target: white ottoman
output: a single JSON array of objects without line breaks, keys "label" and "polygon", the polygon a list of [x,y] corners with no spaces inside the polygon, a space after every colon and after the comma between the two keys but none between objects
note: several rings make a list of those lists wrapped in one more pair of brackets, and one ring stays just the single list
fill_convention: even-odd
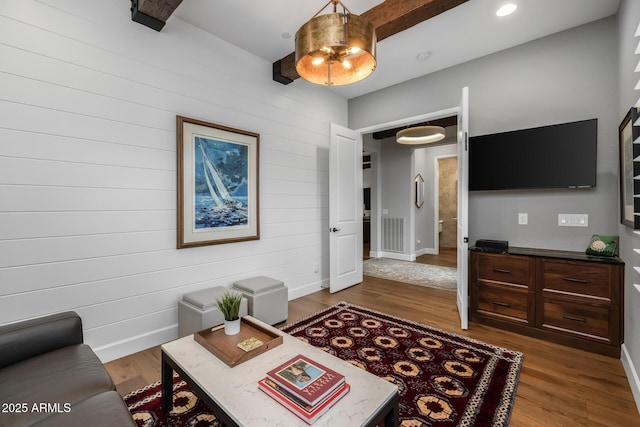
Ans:
[{"label": "white ottoman", "polygon": [[[179,329],[178,333],[180,338],[206,328],[224,323],[224,316],[217,307],[216,302],[216,298],[220,298],[226,292],[230,290],[225,287],[215,287],[187,293],[183,295],[182,299],[178,301],[178,315]],[[248,314],[248,305],[247,300],[244,296],[242,299],[239,314],[243,316]]]},{"label": "white ottoman", "polygon": [[233,288],[241,293],[247,298],[249,314],[254,317],[268,324],[273,325],[285,321],[288,316],[288,292],[287,288],[282,281],[263,276],[259,276],[234,282]]}]

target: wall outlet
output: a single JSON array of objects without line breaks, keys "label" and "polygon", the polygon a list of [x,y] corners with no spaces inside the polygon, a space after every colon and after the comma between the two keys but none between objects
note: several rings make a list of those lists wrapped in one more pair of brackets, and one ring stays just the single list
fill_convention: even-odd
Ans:
[{"label": "wall outlet", "polygon": [[519,213],[518,216],[518,224],[521,225],[527,225],[528,223],[528,214],[526,213]]},{"label": "wall outlet", "polygon": [[588,227],[588,214],[558,214],[558,226],[577,227]]}]

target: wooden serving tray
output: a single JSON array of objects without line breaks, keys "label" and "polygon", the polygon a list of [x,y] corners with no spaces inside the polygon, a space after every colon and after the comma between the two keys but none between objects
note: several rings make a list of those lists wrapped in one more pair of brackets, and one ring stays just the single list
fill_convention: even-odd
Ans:
[{"label": "wooden serving tray", "polygon": [[[254,318],[249,316],[242,317],[240,331],[237,335],[226,335],[223,328],[213,327],[195,333],[193,339],[229,366],[232,367],[251,359],[268,350],[283,343],[283,337],[272,330],[266,328],[262,325],[256,322]],[[238,347],[239,343],[247,339],[252,337],[260,340],[264,343],[260,346],[247,352]]]}]

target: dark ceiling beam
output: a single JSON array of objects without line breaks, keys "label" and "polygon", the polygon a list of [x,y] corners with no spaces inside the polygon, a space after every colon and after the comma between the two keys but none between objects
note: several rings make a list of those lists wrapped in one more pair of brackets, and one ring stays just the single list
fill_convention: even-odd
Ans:
[{"label": "dark ceiling beam", "polygon": [[180,4],[181,4],[182,0],[131,0],[131,10],[132,20],[149,27],[159,32],[164,26],[167,20]]},{"label": "dark ceiling beam", "polygon": [[[367,19],[376,29],[377,40],[379,41],[405,30],[419,23],[436,16],[468,1],[469,0],[387,0],[379,5],[365,12],[361,16]],[[295,51],[285,57],[273,63],[273,80],[285,84],[289,84],[299,77],[295,67]]]}]

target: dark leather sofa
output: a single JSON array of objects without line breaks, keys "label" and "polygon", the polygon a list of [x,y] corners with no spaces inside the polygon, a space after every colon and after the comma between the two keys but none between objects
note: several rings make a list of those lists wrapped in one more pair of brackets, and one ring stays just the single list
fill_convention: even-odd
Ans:
[{"label": "dark leather sofa", "polygon": [[98,358],[88,345],[83,344],[82,321],[75,312],[67,312],[31,320],[0,326],[0,426],[6,427],[23,426],[46,427],[57,426],[124,427],[136,425],[109,375]]}]

